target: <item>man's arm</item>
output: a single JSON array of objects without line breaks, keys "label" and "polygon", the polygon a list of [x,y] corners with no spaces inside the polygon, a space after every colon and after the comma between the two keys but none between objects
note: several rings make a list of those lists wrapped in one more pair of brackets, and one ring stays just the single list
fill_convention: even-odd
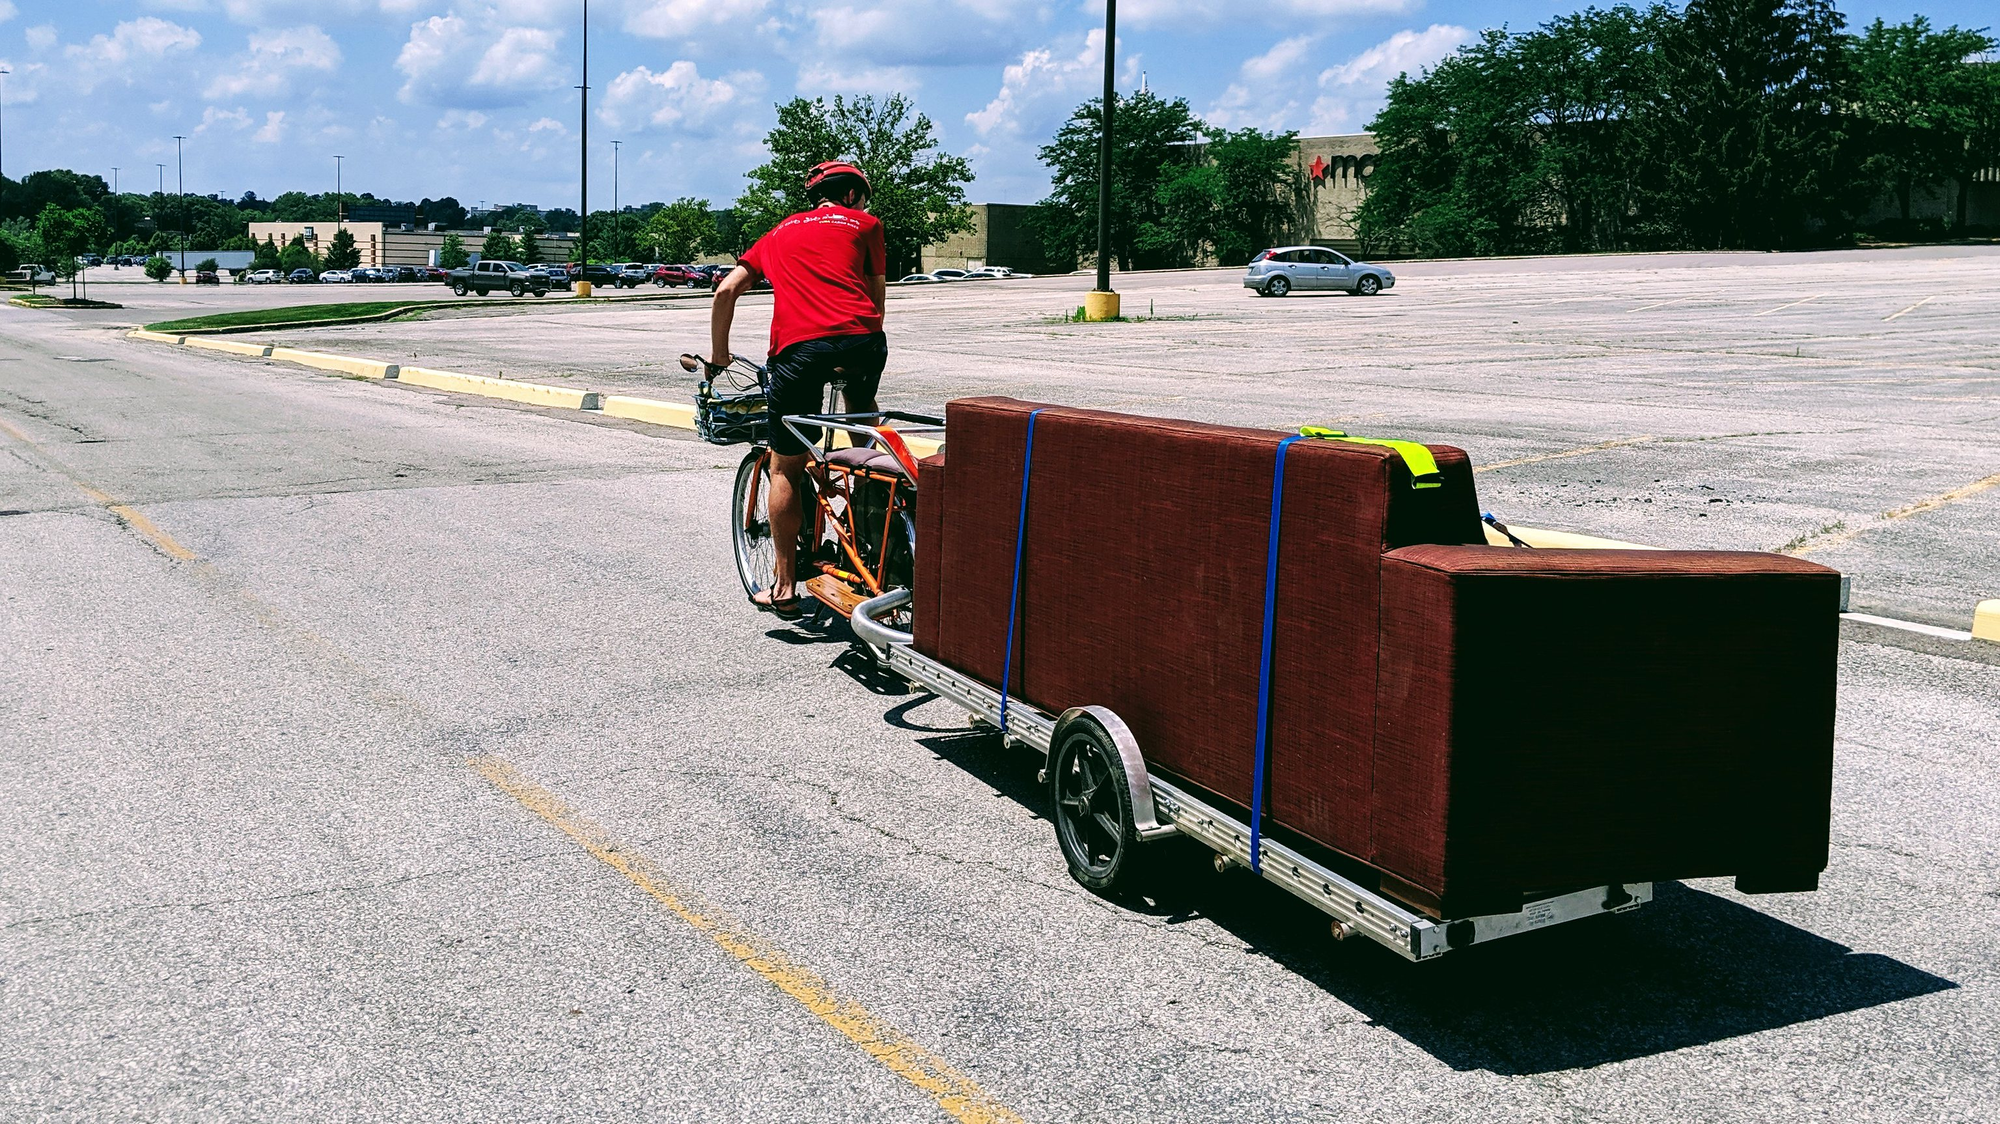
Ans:
[{"label": "man's arm", "polygon": [[874,275],[868,279],[869,292],[878,316],[885,314],[886,290],[886,275]]},{"label": "man's arm", "polygon": [[729,339],[736,304],[741,294],[750,290],[755,281],[755,274],[747,265],[738,264],[717,287],[713,298],[711,316],[711,348],[709,361],[712,366],[724,366],[731,362]]}]

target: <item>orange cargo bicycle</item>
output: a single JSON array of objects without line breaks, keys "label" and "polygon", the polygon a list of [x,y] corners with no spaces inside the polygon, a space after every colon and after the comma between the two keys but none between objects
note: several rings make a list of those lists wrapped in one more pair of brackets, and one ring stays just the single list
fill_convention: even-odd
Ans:
[{"label": "orange cargo bicycle", "polygon": [[771,425],[784,425],[813,455],[805,477],[810,495],[797,548],[800,588],[827,612],[850,618],[856,604],[912,584],[915,549],[916,461],[903,436],[943,432],[943,419],[898,411],[836,413],[834,396],[842,389],[837,381],[829,387],[826,413],[771,417],[766,402],[766,369],[739,358],[724,368],[711,369],[699,356],[689,354],[679,360],[684,370],[704,373],[695,395],[697,434],[717,445],[751,445],[739,464],[732,496],[731,531],[737,571],[748,596],[769,588],[773,584],[777,545],[772,536],[768,507],[772,456],[767,443]]}]

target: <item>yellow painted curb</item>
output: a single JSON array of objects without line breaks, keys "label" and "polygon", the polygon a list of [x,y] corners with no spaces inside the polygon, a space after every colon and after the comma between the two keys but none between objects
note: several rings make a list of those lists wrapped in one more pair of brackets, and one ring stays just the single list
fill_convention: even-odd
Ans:
[{"label": "yellow painted curb", "polygon": [[[1509,524],[1509,529],[1520,539],[1536,549],[1592,549],[1659,550],[1663,548],[1572,533],[1533,528]],[[1507,539],[1489,526],[1484,531],[1488,545],[1501,546],[1511,545]]]},{"label": "yellow painted curb", "polygon": [[1119,293],[1092,290],[1084,295],[1085,321],[1096,322],[1117,319],[1120,314],[1121,302]]},{"label": "yellow painted curb", "polygon": [[688,430],[694,430],[694,408],[691,403],[681,403],[624,395],[605,395],[602,400],[601,411],[606,415]]},{"label": "yellow painted curb", "polygon": [[133,338],[153,342],[179,345],[184,342],[185,337],[141,329],[135,329],[128,334],[129,338]]},{"label": "yellow painted curb", "polygon": [[396,365],[323,353],[287,348],[275,347],[270,350],[269,358],[324,370],[328,370],[370,379],[383,379],[392,376],[397,369]]},{"label": "yellow painted curb", "polygon": [[401,367],[394,377],[401,383],[446,391],[466,393],[535,405],[573,409],[585,409],[589,400],[598,397],[595,393],[574,389],[416,367]]},{"label": "yellow painted curb", "polygon": [[256,357],[269,357],[275,349],[271,346],[197,337],[189,337],[182,340],[184,346],[233,354]]},{"label": "yellow painted curb", "polygon": [[1974,638],[1987,641],[2000,642],[2000,600],[1985,600],[1976,605],[1971,632]]}]

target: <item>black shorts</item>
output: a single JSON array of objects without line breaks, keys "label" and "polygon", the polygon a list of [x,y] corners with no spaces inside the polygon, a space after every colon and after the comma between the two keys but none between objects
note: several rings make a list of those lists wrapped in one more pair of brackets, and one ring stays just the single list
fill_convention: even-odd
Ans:
[{"label": "black shorts", "polygon": [[[779,419],[787,415],[817,414],[825,411],[825,391],[829,383],[841,383],[848,399],[874,399],[887,358],[886,335],[880,332],[805,340],[790,345],[767,362],[770,448],[779,455],[802,455],[808,450]],[[818,427],[801,427],[802,431],[817,438]]]}]

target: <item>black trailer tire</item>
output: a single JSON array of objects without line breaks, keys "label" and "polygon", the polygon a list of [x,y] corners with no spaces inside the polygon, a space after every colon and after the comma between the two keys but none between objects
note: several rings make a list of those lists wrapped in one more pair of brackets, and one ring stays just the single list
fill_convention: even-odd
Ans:
[{"label": "black trailer tire", "polygon": [[1143,869],[1142,848],[1136,829],[1128,779],[1117,744],[1101,724],[1087,714],[1078,714],[1063,722],[1057,730],[1048,759],[1047,778],[1057,839],[1073,878],[1088,889],[1103,894],[1133,887]]}]

